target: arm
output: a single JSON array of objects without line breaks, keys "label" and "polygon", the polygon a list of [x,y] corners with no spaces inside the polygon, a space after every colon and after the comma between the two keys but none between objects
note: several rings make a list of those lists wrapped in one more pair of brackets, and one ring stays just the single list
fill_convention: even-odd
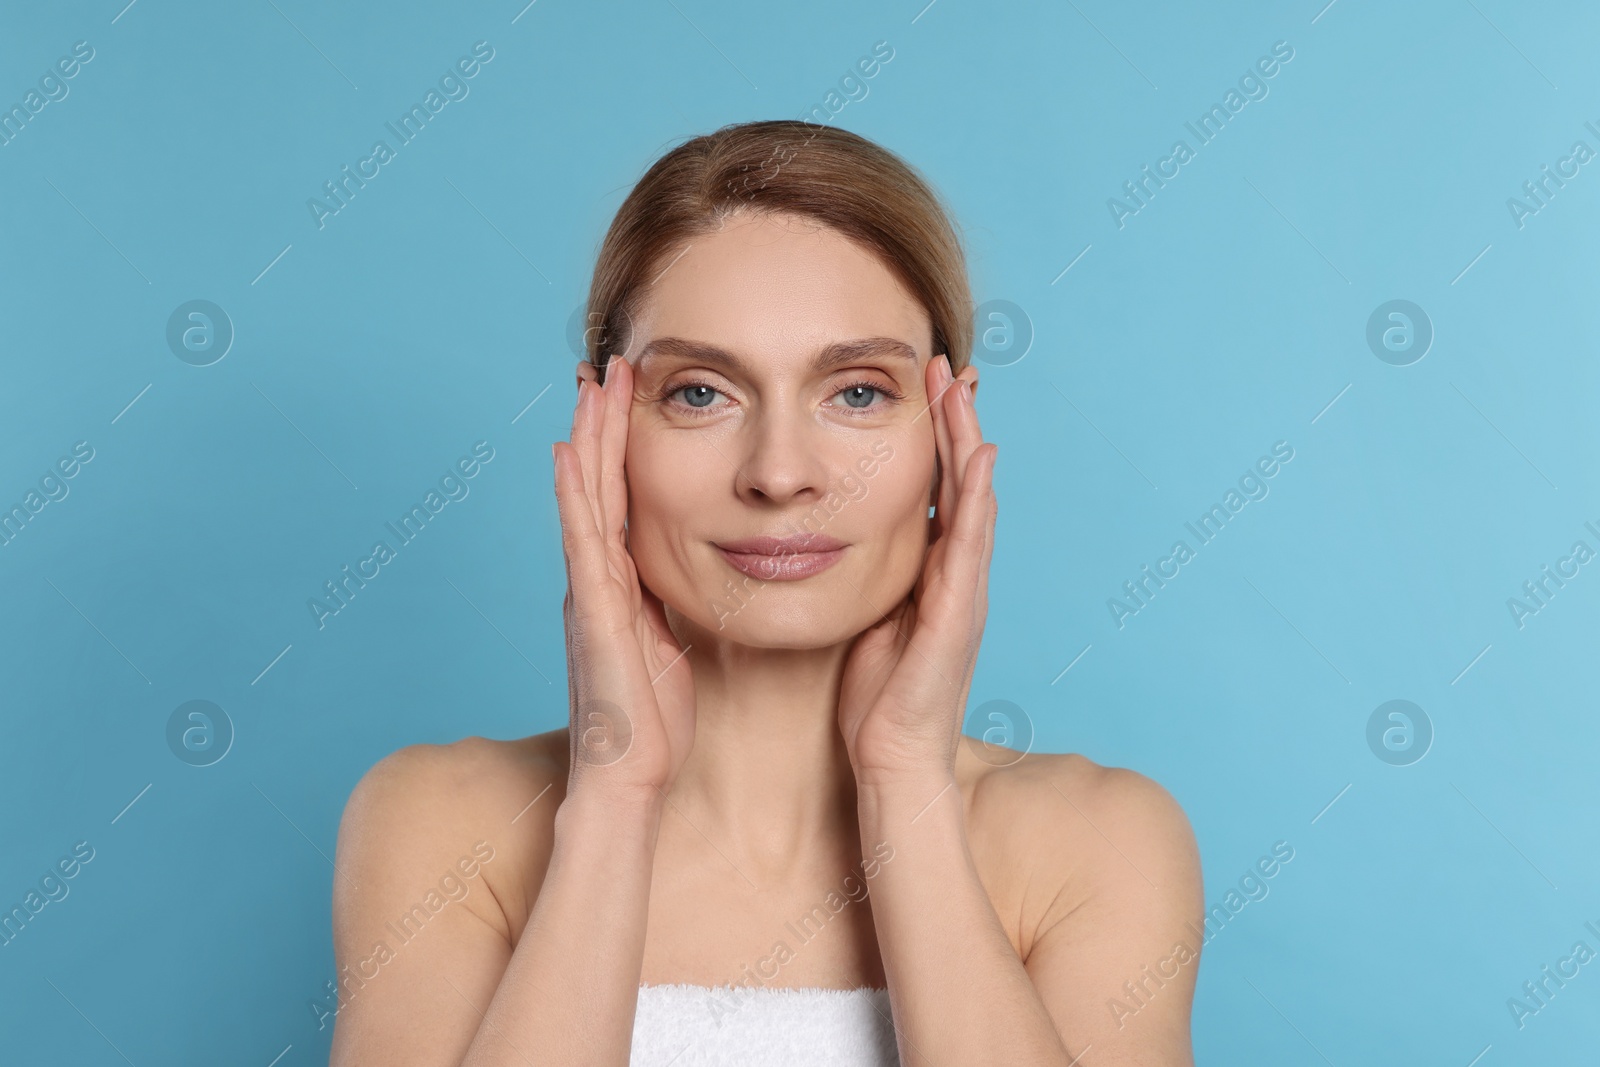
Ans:
[{"label": "arm", "polygon": [[[1204,906],[1200,859],[1189,821],[1175,799],[1159,783],[1128,769],[1090,766],[1088,775],[1048,774],[1050,791],[1038,790],[1039,827],[1031,834],[1045,867],[1059,870],[1070,857],[1094,872],[1082,890],[1060,894],[1041,917],[1025,964],[1062,1034],[1090,1049],[1083,1067],[1193,1067],[1190,1018],[1203,940]],[[1069,826],[1076,856],[1068,857],[1063,846]]]},{"label": "arm", "polygon": [[[983,442],[971,397],[976,373],[970,366],[954,379],[943,357],[930,363],[925,382],[941,469],[929,548],[911,597],[856,640],[846,661],[840,694],[840,726],[857,780],[858,815],[864,849],[887,843],[896,850],[873,886],[873,913],[895,1013],[901,1059],[908,1064],[994,1062],[1029,1064],[1188,1064],[1188,1014],[1194,969],[1171,976],[1177,987],[1151,1005],[1126,1035],[1108,1032],[1099,1011],[1124,979],[1139,980],[1144,959],[1159,942],[1163,953],[1199,898],[1197,867],[1186,821],[1164,791],[1129,771],[1066,774],[1068,760],[1048,756],[980,781],[1018,782],[1021,796],[1002,804],[1028,849],[1028,886],[1040,885],[1050,900],[1035,928],[1022,930],[1025,963],[1010,943],[978,875],[967,836],[963,796],[955,781],[956,752],[987,610],[987,583],[998,508],[992,480],[997,449]],[[1126,843],[1115,857],[1079,829],[1063,834],[1064,819],[1101,822]],[[1128,848],[1143,869],[1130,872]]]},{"label": "arm", "polygon": [[858,811],[864,852],[881,840],[893,846],[893,860],[882,866],[871,888],[873,916],[889,987],[902,1064],[912,1067],[935,1064],[1000,1063],[1024,1065],[1067,1065],[1071,1060],[1047,1010],[1006,935],[980,879],[968,847],[961,791],[950,777],[861,782],[858,788]]},{"label": "arm", "polygon": [[628,1064],[643,952],[651,873],[661,811],[660,799],[573,795],[557,811],[550,868],[524,932],[489,1002],[464,1062],[465,1067],[495,1067],[534,1064]]},{"label": "arm", "polygon": [[[424,951],[407,948],[391,965],[399,973],[362,989],[362,1017],[340,1022],[333,1055],[337,1064],[594,1065],[627,1065],[641,971],[650,885],[662,805],[693,740],[693,680],[658,598],[641,587],[625,542],[626,488],[623,472],[632,378],[630,365],[618,359],[603,389],[582,373],[571,442],[554,445],[555,485],[569,582],[564,605],[569,681],[569,749],[566,796],[539,839],[510,855],[507,862],[534,865],[505,879],[506,894],[453,913]],[[341,965],[363,950],[405,906],[417,880],[458,837],[462,810],[490,813],[476,822],[506,828],[504,808],[484,802],[484,767],[463,767],[447,779],[403,770],[417,759],[408,758],[368,776],[353,797],[340,838],[340,853],[354,876],[340,880],[334,907]],[[530,908],[514,889],[546,862]],[[519,936],[512,919],[528,915]],[[546,788],[560,775],[546,772]]]},{"label": "arm", "polygon": [[[643,949],[649,886],[660,806],[640,794],[594,791],[571,794],[543,824],[533,814],[511,825],[499,790],[485,787],[505,770],[484,754],[484,741],[449,746],[411,746],[383,760],[353,792],[340,829],[334,897],[335,944],[340,996],[330,1063],[335,1067],[360,1064],[431,1065],[626,1064]],[[523,866],[548,864],[527,924],[513,946],[513,917]],[[524,784],[515,794],[556,782],[555,772],[545,782]]]},{"label": "arm", "polygon": [[[937,783],[887,782],[861,790],[859,804],[863,843],[888,840],[896,850],[872,884],[874,918],[890,984],[903,1061],[908,1065],[979,1062],[1127,1067],[1191,1067],[1190,1014],[1197,973],[1203,905],[1199,861],[1191,829],[1181,808],[1159,784],[1130,770],[1089,766],[1085,774],[1071,774],[1061,756],[1034,756],[1005,816],[1031,858],[1029,876],[1049,903],[1023,937],[1027,959],[1019,960],[979,879],[969,851],[960,791],[952,784],[930,805]],[[1094,873],[1068,877],[1074,868]]]},{"label": "arm", "polygon": [[[507,893],[501,873],[516,863],[516,849],[501,827],[475,816],[471,778],[489,768],[477,743],[462,742],[449,746],[414,745],[380,760],[359,782],[344,809],[335,856],[333,920],[338,1002],[324,999],[318,1026],[334,1025],[330,1064],[335,1067],[374,1062],[459,1064],[478,1024],[471,1009],[446,981],[453,981],[469,999],[488,997],[510,954],[510,924],[498,900]],[[481,840],[477,867],[457,866]]]},{"label": "arm", "polygon": [[987,610],[987,582],[997,510],[992,478],[997,449],[983,442],[972,402],[973,368],[954,378],[943,355],[924,370],[941,473],[923,568],[908,598],[855,641],[847,657],[840,690],[840,725],[857,783],[858,818],[864,850],[886,844],[895,850],[874,881],[872,910],[895,1017],[900,1057],[908,1065],[987,1062],[1064,1065],[1071,1059],[988,899],[967,844],[963,795],[954,775],[960,730]]}]

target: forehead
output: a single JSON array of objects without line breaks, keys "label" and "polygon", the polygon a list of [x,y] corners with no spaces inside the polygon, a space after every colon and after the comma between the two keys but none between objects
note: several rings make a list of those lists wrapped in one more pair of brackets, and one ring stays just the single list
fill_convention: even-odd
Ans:
[{"label": "forehead", "polygon": [[931,356],[931,324],[924,308],[874,254],[832,229],[795,216],[741,213],[729,218],[720,229],[698,236],[671,257],[655,277],[636,319],[627,357],[636,361],[643,347],[655,337],[689,338],[771,360],[794,360],[843,338],[888,337],[905,341],[923,361]]}]

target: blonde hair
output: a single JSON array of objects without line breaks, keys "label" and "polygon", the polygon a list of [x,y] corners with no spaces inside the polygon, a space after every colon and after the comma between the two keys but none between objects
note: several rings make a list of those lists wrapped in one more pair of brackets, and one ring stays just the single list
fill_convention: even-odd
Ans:
[{"label": "blonde hair", "polygon": [[585,356],[603,378],[606,357],[629,344],[629,325],[666,259],[700,235],[717,229],[728,215],[740,210],[793,214],[824,224],[873,252],[926,310],[932,323],[933,356],[947,354],[954,374],[968,365],[973,337],[973,304],[963,249],[955,225],[938,195],[911,165],[880,145],[847,130],[795,120],[763,120],[725,126],[713,133],[697,136],[668,151],[649,168],[618,209],[598,254],[586,308]]}]

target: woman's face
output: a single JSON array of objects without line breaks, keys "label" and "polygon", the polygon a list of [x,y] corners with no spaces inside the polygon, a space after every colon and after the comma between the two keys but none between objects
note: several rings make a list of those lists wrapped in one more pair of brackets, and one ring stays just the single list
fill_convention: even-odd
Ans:
[{"label": "woman's face", "polygon": [[[633,323],[626,356],[636,374],[625,464],[629,491],[629,546],[643,584],[679,614],[711,633],[751,647],[812,648],[842,643],[876,622],[911,591],[925,555],[936,449],[924,375],[932,354],[928,313],[874,256],[833,230],[793,216],[741,212],[673,258],[656,280]],[[799,545],[739,544],[759,537],[811,539]]]}]

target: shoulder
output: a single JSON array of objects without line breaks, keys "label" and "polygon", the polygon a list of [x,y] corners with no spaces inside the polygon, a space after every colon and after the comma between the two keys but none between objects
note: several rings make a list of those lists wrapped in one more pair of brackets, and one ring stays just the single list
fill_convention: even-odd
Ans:
[{"label": "shoulder", "polygon": [[508,742],[471,736],[448,744],[412,744],[386,756],[364,774],[355,787],[346,806],[342,828],[381,831],[404,827],[412,834],[428,835],[475,823],[508,825],[521,806],[505,813],[503,805],[516,799],[529,784],[537,782],[559,788],[566,775],[566,729]]},{"label": "shoulder", "polygon": [[995,882],[1011,887],[1018,954],[1056,1026],[1110,1062],[1192,1064],[1190,1018],[1205,919],[1200,859],[1190,822],[1176,799],[1156,781],[1131,769],[1100,765],[1080,755],[1018,754],[1014,766],[984,768],[975,776],[970,817],[974,837],[991,836],[987,850],[1005,866]]},{"label": "shoulder", "polygon": [[503,742],[475,736],[444,744],[413,744],[400,749],[383,758],[364,774],[351,794],[352,806],[433,800],[442,792],[457,793],[464,802],[494,800],[496,794],[531,772],[566,772],[566,729]]},{"label": "shoulder", "polygon": [[1187,815],[1171,793],[1152,778],[1130,768],[1101,765],[1079,754],[1041,754],[1019,777],[1026,783],[1018,788],[1048,800],[1047,789],[1093,832],[1117,841],[1112,832],[1127,835],[1126,840],[1141,854],[1170,854],[1170,859],[1181,859],[1193,851],[1194,838]]},{"label": "shoulder", "polygon": [[479,1019],[461,984],[488,999],[508,963],[549,860],[554,812],[565,784],[564,731],[509,742],[473,737],[448,744],[407,746],[377,762],[354,786],[341,820],[334,862],[332,918],[336,981],[327,983],[330,996],[312,1003],[321,1028],[334,1016],[330,1063],[460,1062]]},{"label": "shoulder", "polygon": [[1073,814],[1091,833],[1095,824],[1120,829],[1150,841],[1156,847],[1179,848],[1194,841],[1187,815],[1171,793],[1152,778],[1128,768],[1102,765],[1077,753],[1028,753],[984,744],[985,757],[972,757],[964,775],[972,811],[1003,820],[1027,833],[1046,833],[1050,827],[1061,827],[1064,815]]},{"label": "shoulder", "polygon": [[335,914],[357,905],[355,886],[371,886],[360,899],[383,898],[385,886],[406,887],[436,880],[466,857],[476,855],[484,884],[492,891],[468,905],[486,921],[513,940],[526,916],[521,906],[538,888],[525,877],[532,868],[541,876],[545,864],[532,861],[548,857],[555,811],[564,797],[567,774],[567,731],[563,729],[511,741],[470,737],[446,744],[413,744],[389,754],[368,770],[354,787],[341,818],[335,865]]},{"label": "shoulder", "polygon": [[1132,912],[1153,907],[1199,921],[1203,911],[1200,859],[1191,823],[1179,802],[1157,781],[1129,768],[1101,765],[1079,754],[1029,753],[984,746],[984,758],[973,759],[967,773],[968,819],[973,832],[990,840],[986,852],[1004,864],[1007,879],[1021,883],[1026,925],[1018,933],[1022,951],[1069,915],[1114,912],[1119,901]]}]

